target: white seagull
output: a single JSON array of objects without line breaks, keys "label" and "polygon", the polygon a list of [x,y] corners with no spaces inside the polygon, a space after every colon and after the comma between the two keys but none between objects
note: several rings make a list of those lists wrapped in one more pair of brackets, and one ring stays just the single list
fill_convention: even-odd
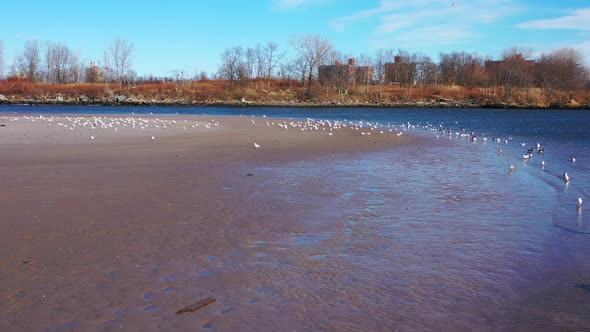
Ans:
[{"label": "white seagull", "polygon": [[261,147],[261,145],[256,143],[255,141],[254,146],[254,148],[257,149]]},{"label": "white seagull", "polygon": [[583,201],[581,197],[580,198],[579,196],[578,201],[576,205],[577,209],[581,209],[582,207],[582,205]]},{"label": "white seagull", "polygon": [[563,180],[566,184],[567,183],[570,181],[570,178],[567,172],[564,172],[563,176]]},{"label": "white seagull", "polygon": [[511,164],[509,167],[509,172],[514,172],[516,168],[515,166]]}]

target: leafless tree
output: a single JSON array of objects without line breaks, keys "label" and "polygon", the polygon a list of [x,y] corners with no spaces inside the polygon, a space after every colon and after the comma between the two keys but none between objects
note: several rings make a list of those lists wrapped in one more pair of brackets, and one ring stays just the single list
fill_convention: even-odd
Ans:
[{"label": "leafless tree", "polygon": [[539,84],[543,89],[548,97],[552,98],[556,90],[564,91],[568,93],[568,101],[574,98],[576,92],[583,88],[588,79],[588,72],[583,63],[583,57],[580,51],[568,48],[554,50],[547,54],[544,54],[539,58],[536,72]]},{"label": "leafless tree", "polygon": [[308,70],[307,63],[306,59],[301,56],[297,56],[294,60],[292,64],[292,71],[295,77],[299,80],[302,85],[305,84],[305,81],[308,74]]},{"label": "leafless tree", "polygon": [[72,53],[66,45],[62,43],[54,43],[48,42],[46,46],[45,58],[47,83],[61,84],[71,82],[72,78],[68,76],[71,72],[70,67],[72,64]]},{"label": "leafless tree", "polygon": [[115,79],[122,84],[127,73],[131,69],[132,61],[132,57],[134,53],[135,49],[133,43],[126,40],[120,38],[116,38],[111,44],[107,46],[108,60],[111,63],[106,66],[112,69]]},{"label": "leafless tree", "polygon": [[308,83],[307,94],[311,96],[312,81],[314,72],[317,71],[318,66],[322,64],[324,60],[329,54],[332,49],[332,45],[328,40],[323,38],[318,35],[309,34],[298,37],[293,37],[291,40],[291,44],[295,49],[302,59],[304,59],[306,64],[308,77],[307,81]]},{"label": "leafless tree", "polygon": [[263,47],[259,44],[258,43],[254,49],[255,65],[256,69],[255,78],[259,79],[265,77],[266,67],[265,59],[264,54]]},{"label": "leafless tree", "polygon": [[438,84],[439,78],[439,72],[437,64],[435,64],[429,56],[425,55],[418,55],[416,58],[416,83],[425,86],[430,85],[434,85]]},{"label": "leafless tree", "polygon": [[493,73],[495,83],[502,88],[502,95],[504,100],[510,102],[512,99],[515,91],[520,88],[528,88],[532,86],[534,75],[534,61],[530,59],[532,52],[529,48],[514,47],[504,50],[502,54],[502,59],[498,64]]},{"label": "leafless tree", "polygon": [[264,53],[266,77],[268,79],[270,79],[279,62],[282,60],[286,53],[286,51],[280,52],[278,44],[274,42],[270,41],[266,43],[263,49]]},{"label": "leafless tree", "polygon": [[230,86],[233,87],[235,81],[239,80],[242,75],[241,71],[243,68],[242,62],[242,58],[243,50],[241,46],[234,46],[234,47],[225,49],[221,56],[221,63],[218,70],[218,76],[226,80],[230,81]]},{"label": "leafless tree", "polygon": [[85,72],[85,68],[84,64],[80,59],[79,55],[73,52],[71,52],[70,56],[68,76],[69,82],[74,83],[78,83],[84,81]]},{"label": "leafless tree", "polygon": [[25,42],[24,48],[23,52],[16,57],[15,66],[16,75],[24,75],[28,79],[35,82],[41,79],[40,64],[41,66],[41,50],[40,43],[36,40],[30,40]]},{"label": "leafless tree", "polygon": [[187,71],[183,69],[177,69],[172,71],[172,75],[175,88],[175,92],[176,91],[181,88],[186,88],[184,87],[188,86],[189,80],[187,73]]},{"label": "leafless tree", "polygon": [[254,77],[254,75],[256,67],[256,53],[254,48],[249,47],[245,49],[243,63],[244,76],[243,79],[250,79]]},{"label": "leafless tree", "polygon": [[196,75],[196,80],[200,82],[206,81],[209,80],[208,73],[202,70]]},{"label": "leafless tree", "polygon": [[440,53],[440,70],[442,83],[449,85],[474,86],[481,86],[484,82],[485,76],[483,63],[484,63],[483,59],[477,54],[464,52],[453,52],[449,53]]},{"label": "leafless tree", "polygon": [[381,84],[383,84],[385,79],[385,64],[393,61],[394,57],[394,51],[390,49],[378,49],[375,54],[373,59],[374,75],[375,80]]},{"label": "leafless tree", "polygon": [[395,71],[394,75],[395,81],[400,83],[403,86],[412,86],[416,82],[417,70],[417,55],[401,49],[397,51],[397,55],[401,61],[394,66]]}]

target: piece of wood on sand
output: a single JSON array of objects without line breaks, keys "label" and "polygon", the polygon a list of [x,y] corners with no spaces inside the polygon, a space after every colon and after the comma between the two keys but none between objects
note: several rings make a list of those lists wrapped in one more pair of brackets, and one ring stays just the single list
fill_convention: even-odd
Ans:
[{"label": "piece of wood on sand", "polygon": [[216,301],[216,299],[212,297],[207,298],[199,301],[185,307],[177,311],[176,314],[181,314],[189,312],[193,312],[206,306]]}]

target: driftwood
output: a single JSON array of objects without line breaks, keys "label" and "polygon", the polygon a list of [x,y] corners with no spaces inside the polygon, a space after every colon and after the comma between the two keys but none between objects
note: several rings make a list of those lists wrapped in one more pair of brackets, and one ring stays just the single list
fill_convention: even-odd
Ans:
[{"label": "driftwood", "polygon": [[216,299],[212,297],[207,298],[199,301],[185,307],[177,311],[176,314],[181,314],[189,312],[193,312],[206,306],[216,301]]}]

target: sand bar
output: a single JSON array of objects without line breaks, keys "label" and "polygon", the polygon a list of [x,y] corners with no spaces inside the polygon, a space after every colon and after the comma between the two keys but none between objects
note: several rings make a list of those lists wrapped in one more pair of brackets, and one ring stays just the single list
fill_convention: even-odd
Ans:
[{"label": "sand bar", "polygon": [[[257,268],[258,246],[277,234],[300,233],[303,226],[297,224],[304,212],[274,196],[260,201],[259,185],[265,175],[253,171],[262,166],[277,166],[293,161],[317,158],[353,158],[368,152],[394,148],[401,144],[416,144],[416,140],[408,136],[367,128],[339,127],[335,129],[323,123],[257,117],[195,116],[163,116],[65,115],[16,117],[10,114],[0,114],[0,208],[2,215],[0,226],[0,303],[0,330],[13,331],[64,330],[192,330],[197,327],[215,327],[222,329],[290,327],[305,328],[307,298],[264,295],[264,284],[283,282],[286,276],[278,273],[262,277],[252,272]],[[218,301],[194,314],[176,315],[178,309],[207,296],[214,296]],[[289,259],[290,253],[284,251],[282,259]],[[317,272],[311,265],[308,272]]]}]

